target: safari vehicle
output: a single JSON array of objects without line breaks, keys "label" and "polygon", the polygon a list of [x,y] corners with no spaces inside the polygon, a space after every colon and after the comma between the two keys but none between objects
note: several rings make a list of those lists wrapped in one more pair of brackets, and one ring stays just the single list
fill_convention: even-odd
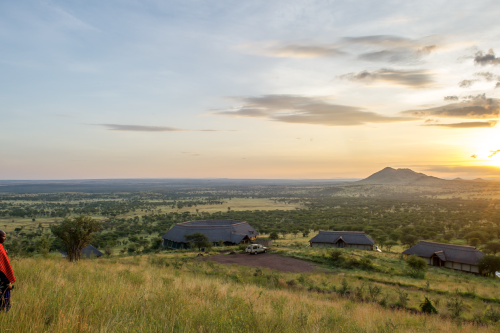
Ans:
[{"label": "safari vehicle", "polygon": [[265,247],[260,244],[251,244],[247,246],[246,251],[247,253],[251,254],[266,253],[267,251],[267,247]]}]

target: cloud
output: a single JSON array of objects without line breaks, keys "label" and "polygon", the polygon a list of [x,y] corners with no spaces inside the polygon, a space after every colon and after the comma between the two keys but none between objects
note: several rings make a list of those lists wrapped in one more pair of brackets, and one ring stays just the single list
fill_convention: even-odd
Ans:
[{"label": "cloud", "polygon": [[500,82],[497,82],[495,86],[495,90],[497,88],[500,88]]},{"label": "cloud", "polygon": [[355,82],[363,82],[367,83],[376,82],[382,82],[406,86],[415,89],[419,89],[432,87],[434,84],[433,75],[427,71],[421,70],[400,70],[384,69],[373,71],[369,71],[365,70],[358,73],[349,73],[339,76],[340,79]]},{"label": "cloud", "polygon": [[391,117],[367,111],[359,107],[348,106],[328,103],[330,97],[308,97],[297,95],[264,95],[256,97],[237,97],[231,99],[242,104],[241,106],[229,110],[213,112],[212,115],[234,117],[263,118],[268,120],[287,123],[310,124],[328,126],[350,126],[363,125],[369,123],[391,123],[415,120],[410,117]]},{"label": "cloud", "polygon": [[489,72],[478,72],[473,75],[481,77],[487,81],[492,81],[496,79],[496,77],[493,73]]},{"label": "cloud", "polygon": [[275,57],[304,58],[329,57],[336,57],[345,55],[346,53],[333,46],[321,45],[305,45],[291,44],[288,45],[273,47],[267,50],[267,54]]},{"label": "cloud", "polygon": [[444,100],[447,101],[453,100],[458,101],[459,97],[458,99],[458,96],[446,96],[445,95]]},{"label": "cloud", "polygon": [[464,97],[462,102],[448,104],[444,106],[418,110],[411,110],[403,111],[399,114],[417,117],[432,117],[455,118],[488,119],[486,118],[498,118],[500,111],[500,106],[499,99],[487,98],[485,94],[473,96],[473,95]]},{"label": "cloud", "polygon": [[173,127],[153,126],[133,125],[111,124],[97,124],[100,126],[107,127],[111,131],[122,131],[145,132],[184,132],[188,131],[207,132],[240,132],[237,130],[190,130],[177,128]]},{"label": "cloud", "polygon": [[478,51],[475,55],[474,59],[474,63],[483,66],[490,65],[500,65],[500,58],[496,57],[494,52],[491,48],[488,52],[489,53],[485,53],[482,51]]},{"label": "cloud", "polygon": [[475,159],[476,157],[477,159],[477,155],[475,154],[471,155],[470,157]]},{"label": "cloud", "polygon": [[132,125],[110,124],[100,124],[100,126],[103,126],[108,128],[108,130],[115,131],[125,131],[146,132],[172,132],[185,131],[187,130],[171,127],[150,126]]},{"label": "cloud", "polygon": [[463,80],[458,83],[458,84],[460,88],[468,88],[472,86],[477,80]]},{"label": "cloud", "polygon": [[492,153],[487,157],[491,157],[490,158],[494,156],[499,153],[500,153],[500,150],[494,150],[496,151],[491,150],[490,152]]},{"label": "cloud", "polygon": [[497,121],[487,121],[483,122],[466,122],[447,124],[432,124],[420,125],[423,126],[435,126],[449,128],[485,128],[494,127],[497,123]]},{"label": "cloud", "polygon": [[247,45],[254,53],[256,49],[261,49],[258,52],[268,56],[277,57],[302,58],[315,58],[324,57],[326,58],[344,56],[354,52],[358,53],[360,48],[365,50],[356,57],[360,60],[375,62],[403,63],[414,62],[428,55],[438,47],[437,42],[441,40],[438,36],[434,36],[418,39],[413,39],[391,35],[372,35],[374,36],[345,37],[332,43],[326,44],[321,44],[312,42],[298,43],[289,43],[277,45],[270,45],[263,46]]},{"label": "cloud", "polygon": [[498,177],[500,174],[500,168],[492,166],[476,166],[454,165],[428,165],[426,166],[419,166],[424,168],[422,171],[432,172],[453,173],[462,173],[468,175],[477,177],[480,176],[494,176]]}]

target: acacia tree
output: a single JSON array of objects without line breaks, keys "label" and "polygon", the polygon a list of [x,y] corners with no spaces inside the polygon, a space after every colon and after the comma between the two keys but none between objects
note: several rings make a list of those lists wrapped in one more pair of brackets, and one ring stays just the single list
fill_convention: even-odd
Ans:
[{"label": "acacia tree", "polygon": [[79,261],[81,254],[81,250],[88,245],[94,233],[99,231],[102,223],[94,220],[90,217],[81,215],[79,217],[69,218],[65,218],[60,225],[51,225],[50,228],[53,234],[62,241],[70,261]]},{"label": "acacia tree", "polygon": [[211,247],[212,244],[208,236],[202,233],[198,232],[197,232],[190,235],[186,235],[184,236],[186,240],[188,243],[192,243],[196,248],[197,246],[200,252],[202,247]]}]

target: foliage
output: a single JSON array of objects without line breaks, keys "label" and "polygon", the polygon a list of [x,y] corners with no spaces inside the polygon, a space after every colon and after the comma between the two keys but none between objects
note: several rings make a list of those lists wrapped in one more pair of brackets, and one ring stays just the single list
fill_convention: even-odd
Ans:
[{"label": "foliage", "polygon": [[438,312],[437,310],[427,296],[425,296],[425,300],[420,305],[421,311],[425,313],[433,314],[437,314]]},{"label": "foliage", "polygon": [[81,255],[81,250],[85,247],[90,244],[93,234],[99,230],[101,226],[101,223],[96,221],[89,217],[81,215],[82,216],[71,218],[65,218],[63,222],[59,225],[52,225],[50,228],[53,234],[63,242],[70,261],[76,261],[80,259]]},{"label": "foliage", "polygon": [[279,236],[277,232],[274,231],[270,233],[269,238],[274,241],[275,240],[279,239]]},{"label": "foliage", "polygon": [[500,241],[492,241],[487,243],[486,242],[485,248],[486,250],[494,255],[496,255],[496,253],[500,252]]},{"label": "foliage", "polygon": [[333,261],[336,261],[340,259],[342,255],[342,251],[338,249],[335,249],[330,252],[330,256]]},{"label": "foliage", "polygon": [[456,295],[452,297],[447,301],[446,305],[449,311],[451,316],[454,318],[458,318],[463,312],[468,310],[467,306],[460,297],[459,297],[457,293]]},{"label": "foliage", "polygon": [[425,272],[427,269],[427,264],[425,260],[415,255],[410,255],[406,261],[407,267],[407,275],[412,276],[410,277],[421,279],[425,278]]},{"label": "foliage", "polygon": [[374,285],[369,285],[369,297],[371,301],[376,302],[378,299],[379,295],[380,295],[382,290],[381,287]]},{"label": "foliage", "polygon": [[484,255],[479,261],[478,266],[480,273],[486,275],[494,273],[496,271],[500,271],[500,257],[492,255]]},{"label": "foliage", "polygon": [[208,236],[204,234],[199,232],[192,233],[194,234],[184,236],[187,242],[192,243],[200,252],[202,248],[210,248],[212,244]]}]

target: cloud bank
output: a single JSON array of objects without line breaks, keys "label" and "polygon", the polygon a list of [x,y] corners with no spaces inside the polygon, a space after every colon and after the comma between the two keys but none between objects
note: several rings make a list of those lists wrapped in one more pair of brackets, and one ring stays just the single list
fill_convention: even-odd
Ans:
[{"label": "cloud bank", "polygon": [[262,118],[273,121],[288,123],[321,125],[328,126],[352,126],[363,125],[369,123],[390,123],[416,120],[410,117],[401,116],[397,117],[391,117],[367,111],[361,108],[336,104],[330,104],[327,97],[309,97],[297,95],[265,95],[256,97],[236,97],[231,99],[242,104],[242,106],[229,110],[219,111],[211,114],[215,115],[233,117]]},{"label": "cloud bank", "polygon": [[462,102],[448,104],[444,106],[418,110],[412,110],[402,111],[401,114],[404,115],[416,117],[432,117],[455,118],[485,119],[490,118],[498,118],[500,113],[500,100],[493,98],[487,98],[485,94],[481,94],[483,95],[469,96],[464,97]]}]

